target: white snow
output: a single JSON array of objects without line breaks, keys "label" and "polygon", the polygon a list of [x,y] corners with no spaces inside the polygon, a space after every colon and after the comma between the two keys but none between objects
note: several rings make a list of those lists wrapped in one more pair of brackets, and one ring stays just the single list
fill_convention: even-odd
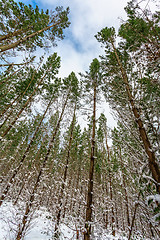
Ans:
[{"label": "white snow", "polygon": [[[13,206],[11,202],[6,202],[1,206],[0,211],[0,240],[15,240],[16,233],[18,225],[21,223],[22,218],[23,214],[19,214],[22,210],[24,206],[23,202],[19,207],[15,206]],[[49,240],[53,239],[54,229],[54,223],[52,220],[52,218],[45,208],[41,208],[40,210],[36,211],[34,215],[37,217],[31,222],[30,228],[24,238],[24,240]],[[127,240],[127,238],[123,237],[122,233],[114,238],[107,230],[96,228],[98,226],[94,226],[94,232],[95,232],[91,239],[94,240]],[[62,223],[60,226],[60,231],[61,233],[60,240],[76,240],[76,228],[73,224],[69,224],[70,226],[65,225],[67,224]],[[79,240],[83,240],[83,235],[81,232],[79,235]]]},{"label": "white snow", "polygon": [[154,194],[156,195],[151,195],[147,196],[147,201],[151,200],[152,198],[154,202],[156,202],[160,203],[160,194]]}]

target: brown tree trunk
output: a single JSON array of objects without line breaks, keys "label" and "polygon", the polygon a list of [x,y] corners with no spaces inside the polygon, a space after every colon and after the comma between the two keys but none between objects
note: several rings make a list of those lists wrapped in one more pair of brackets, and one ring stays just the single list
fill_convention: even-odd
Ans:
[{"label": "brown tree trunk", "polygon": [[[109,213],[108,202],[105,202],[105,207],[106,213],[104,214],[105,226],[106,230],[108,228],[109,220],[108,216],[109,218]],[[103,180],[105,184],[104,187],[104,192],[106,196],[106,198],[110,197],[107,195],[109,195],[108,190],[108,186],[107,182],[108,184],[107,175],[105,172],[104,176],[104,180]]]},{"label": "brown tree trunk", "polygon": [[30,174],[26,174],[28,175],[24,177],[26,178],[23,178],[23,180],[21,184],[21,186],[17,195],[14,201],[13,205],[16,205],[23,190],[28,176]]},{"label": "brown tree trunk", "polygon": [[113,198],[112,183],[111,174],[109,171],[109,179],[110,189],[110,193],[111,207],[111,216],[112,214],[111,219],[112,219],[111,222],[112,231],[112,235],[115,236],[115,216],[113,204]]},{"label": "brown tree trunk", "polygon": [[139,204],[138,202],[140,197],[140,191],[138,195],[137,202],[136,201],[134,211],[131,224],[129,231],[129,233],[128,240],[132,239],[131,238],[132,233],[134,225],[136,214],[137,209]]},{"label": "brown tree trunk", "polygon": [[124,209],[123,211],[124,207],[123,204],[124,200],[123,202],[123,197],[121,197],[121,204],[120,205],[121,209],[120,213],[121,211],[121,225],[122,231],[125,231],[125,227],[124,218],[125,220],[124,213]]},{"label": "brown tree trunk", "polygon": [[[18,99],[21,95],[20,93],[17,97],[15,97],[13,101],[9,104],[8,105],[5,109],[3,109],[0,115],[1,118],[7,111],[12,105],[13,107],[13,105]],[[0,128],[3,126],[8,119],[8,117],[11,115],[9,114],[2,124],[1,123]]]},{"label": "brown tree trunk", "polygon": [[126,187],[126,181],[124,171],[124,167],[121,154],[121,149],[119,148],[120,155],[118,156],[120,156],[120,160],[122,173],[122,178],[124,191],[125,195],[125,199],[126,213],[127,220],[128,228],[130,227],[130,221],[129,208],[128,197]]},{"label": "brown tree trunk", "polygon": [[107,128],[105,125],[105,133],[106,145],[108,157],[109,173],[109,180],[110,192],[111,208],[112,218],[111,216],[112,221],[111,219],[112,233],[112,235],[115,236],[115,215],[113,205],[113,197],[112,184],[112,180],[110,166],[111,168],[110,157],[110,152],[108,144],[107,135]]},{"label": "brown tree trunk", "polygon": [[[16,154],[13,154],[13,155],[9,161],[7,161],[7,165],[5,160],[4,164],[1,165],[0,170],[1,174],[0,179],[1,184],[5,179],[4,178],[6,177],[9,172],[11,168],[13,168],[14,165],[17,160],[18,158],[19,160],[20,154],[19,150],[18,152],[15,151]],[[17,149],[23,149],[26,145],[26,138],[24,138],[24,140],[18,145]],[[1,153],[1,158],[7,157],[6,156],[6,151],[5,154],[2,155]],[[10,148],[10,144],[9,146],[7,145],[6,149],[9,149]],[[5,152],[5,149],[4,150]]]},{"label": "brown tree trunk", "polygon": [[86,215],[85,222],[85,227],[84,240],[90,240],[91,230],[92,211],[92,205],[93,187],[93,181],[94,167],[95,149],[95,136],[96,118],[96,93],[97,89],[96,82],[94,82],[94,98],[93,115],[93,121],[92,132],[91,149],[90,163],[89,176],[88,186],[87,201]]},{"label": "brown tree trunk", "polygon": [[73,137],[73,132],[75,123],[76,111],[76,107],[77,103],[75,103],[74,111],[73,116],[72,122],[71,125],[70,139],[69,140],[68,149],[67,153],[66,162],[64,173],[63,180],[61,187],[61,189],[58,202],[58,209],[57,218],[55,226],[55,237],[58,237],[58,229],[60,221],[61,215],[61,210],[63,209],[61,209],[63,201],[63,197],[65,188],[65,184],[67,179],[68,167],[70,155],[70,153]]},{"label": "brown tree trunk", "polygon": [[[63,212],[62,218],[64,219],[66,214],[67,206],[68,204],[69,206],[68,202],[70,202],[69,199],[69,195],[70,195],[69,191],[68,191],[67,191],[65,202]],[[68,190],[70,189],[71,189],[71,180],[72,180],[70,177],[68,184]],[[68,209],[69,211],[69,207],[68,205]],[[71,200],[71,199],[70,198],[70,200]]]},{"label": "brown tree trunk", "polygon": [[117,200],[116,191],[114,191],[115,200],[114,200],[115,216],[115,218],[116,222],[115,220],[116,224],[116,228],[119,229],[119,224],[118,211],[118,206],[117,208],[118,202],[116,200]]},{"label": "brown tree trunk", "polygon": [[148,157],[148,161],[150,170],[152,174],[153,178],[157,184],[156,183],[157,192],[160,193],[160,172],[159,167],[156,161],[155,154],[152,150],[151,144],[148,138],[143,122],[141,119],[138,109],[135,105],[134,99],[132,95],[131,88],[130,88],[126,72],[125,71],[120,60],[115,47],[114,44],[113,40],[111,39],[112,46],[117,60],[119,66],[121,71],[122,77],[126,87],[126,90],[130,104],[131,104],[132,110],[133,113],[137,124],[139,128],[139,131],[141,139],[142,139],[145,151]]}]

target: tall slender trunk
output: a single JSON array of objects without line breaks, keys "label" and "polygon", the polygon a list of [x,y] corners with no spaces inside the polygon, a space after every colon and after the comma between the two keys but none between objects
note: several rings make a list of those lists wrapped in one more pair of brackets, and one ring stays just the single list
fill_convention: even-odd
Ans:
[{"label": "tall slender trunk", "polygon": [[111,221],[112,231],[112,235],[115,236],[115,215],[113,205],[113,197],[112,184],[111,169],[110,171],[111,166],[110,159],[110,153],[107,137],[107,128],[105,125],[105,138],[106,142],[107,154],[108,157],[107,161],[108,159],[109,171],[109,175],[108,173],[109,177],[109,186],[110,192],[111,208],[111,214],[112,212]]},{"label": "tall slender trunk", "polygon": [[45,31],[46,31],[55,26],[59,24],[60,22],[61,21],[57,21],[57,22],[53,24],[50,26],[48,26],[42,29],[27,36],[26,36],[23,38],[15,42],[8,45],[0,45],[0,52],[3,52],[8,50],[13,49],[20,45],[20,44],[25,42],[29,39],[34,37]]},{"label": "tall slender trunk", "polygon": [[125,195],[125,199],[126,213],[128,227],[130,227],[130,219],[129,208],[128,197],[126,187],[126,181],[124,171],[124,167],[122,159],[121,150],[119,147],[120,160],[122,173],[122,178],[124,191]]},{"label": "tall slender trunk", "polygon": [[60,221],[61,215],[61,210],[63,209],[61,209],[63,201],[63,197],[65,188],[65,184],[67,179],[68,167],[70,155],[70,153],[73,137],[73,133],[75,122],[76,111],[76,107],[77,103],[75,103],[74,111],[73,116],[72,122],[71,124],[71,128],[70,137],[69,141],[67,154],[65,168],[64,172],[63,181],[61,187],[61,189],[58,202],[58,209],[57,218],[55,226],[55,237],[58,237],[58,229]]},{"label": "tall slender trunk", "polygon": [[139,128],[139,131],[141,139],[142,139],[145,151],[148,157],[148,161],[150,170],[154,179],[157,184],[156,183],[157,192],[160,193],[160,170],[158,164],[157,164],[154,151],[153,152],[152,147],[147,135],[146,130],[140,116],[139,111],[135,104],[134,99],[132,95],[131,88],[130,88],[128,80],[127,75],[123,67],[119,57],[116,50],[113,40],[114,39],[110,39],[118,64],[119,65],[123,80],[125,84],[126,90],[130,104],[131,104],[132,110],[133,113],[137,124]]},{"label": "tall slender trunk", "polygon": [[[76,156],[75,160],[78,164],[78,171],[77,176],[75,189],[76,191],[75,192],[75,196],[73,202],[73,208],[72,206],[73,211],[74,211],[76,203],[77,203],[77,198],[76,200],[77,194],[77,192],[79,184],[81,172],[81,155],[79,155],[80,160],[78,162],[78,160]],[[76,142],[76,149],[77,147],[77,140]]]},{"label": "tall slender trunk", "polygon": [[[69,196],[70,194],[68,190],[65,198],[65,202],[63,212],[62,218],[64,219],[66,214],[67,206],[68,205],[70,205],[67,203],[71,201],[69,201]],[[68,182],[68,189],[72,188],[71,187],[71,177]],[[68,207],[69,210],[69,206]],[[70,198],[70,200],[71,200],[71,199]]]},{"label": "tall slender trunk", "polygon": [[132,219],[131,224],[129,231],[129,233],[128,240],[132,239],[131,238],[132,233],[133,229],[136,216],[137,209],[139,204],[138,202],[140,197],[140,192],[139,190],[138,199],[137,197],[137,202],[135,204],[134,211]]},{"label": "tall slender trunk", "polygon": [[14,120],[13,120],[9,126],[6,130],[7,131],[3,131],[5,132],[0,136],[3,137],[10,131],[10,130],[19,118],[21,114],[27,106],[31,101],[34,94],[37,90],[39,86],[42,82],[44,79],[46,74],[45,74],[38,83],[37,87],[35,88],[30,96],[21,109],[18,113]]},{"label": "tall slender trunk", "polygon": [[19,199],[24,188],[25,184],[27,180],[27,179],[31,173],[27,172],[29,173],[25,174],[25,176],[24,176],[20,185],[20,188],[16,196],[14,196],[14,200],[13,205],[16,205]]},{"label": "tall slender trunk", "polygon": [[[104,201],[105,210],[104,217],[105,227],[107,230],[109,222],[108,216],[109,218],[109,212],[108,211],[109,209],[108,202]],[[106,172],[105,171],[104,176],[104,181],[103,179],[104,184],[103,191],[105,195],[104,194],[106,200],[108,197],[108,183],[107,185],[108,181]],[[105,164],[105,162],[103,163]],[[105,166],[107,165],[103,165]]]},{"label": "tall slender trunk", "polygon": [[95,136],[96,118],[96,96],[97,86],[95,81],[94,84],[94,100],[93,98],[94,103],[93,108],[93,121],[92,132],[91,149],[90,163],[89,176],[88,186],[87,201],[86,215],[85,222],[85,227],[84,240],[90,240],[91,230],[92,211],[92,205],[93,187],[93,181],[94,167],[95,149]]},{"label": "tall slender trunk", "polygon": [[0,206],[1,206],[11,186],[14,181],[14,180],[22,165],[27,155],[27,154],[29,151],[32,144],[43,121],[48,110],[51,105],[53,98],[53,96],[52,96],[43,115],[35,131],[33,136],[24,153],[17,168],[14,171],[7,185],[6,186],[5,190],[4,190],[0,199]]},{"label": "tall slender trunk", "polygon": [[38,175],[33,189],[28,202],[27,202],[25,210],[25,213],[23,217],[21,226],[17,234],[16,239],[16,240],[20,240],[23,236],[26,226],[30,211],[31,211],[35,197],[35,194],[37,191],[38,186],[41,179],[42,174],[47,162],[50,152],[54,142],[55,138],[60,126],[64,112],[66,106],[68,101],[70,90],[69,91],[66,98],[65,102],[63,106],[61,114],[58,121],[55,129],[52,136],[48,149],[43,162],[42,167],[41,167]]},{"label": "tall slender trunk", "polygon": [[113,204],[113,198],[112,183],[111,173],[109,170],[109,179],[110,193],[111,207],[111,223],[112,231],[112,235],[115,236],[115,216]]},{"label": "tall slender trunk", "polygon": [[117,201],[116,191],[114,191],[115,201],[114,201],[115,215],[116,224],[116,228],[119,229],[119,224],[118,211],[117,204],[118,206],[116,199]]},{"label": "tall slender trunk", "polygon": [[[108,216],[109,218],[109,212],[108,211],[109,207],[108,209],[108,204],[104,203],[106,204],[106,210],[105,208],[106,211],[104,215],[105,227],[107,230],[109,222]],[[108,193],[108,192],[107,191],[107,193]],[[108,198],[108,195],[107,196]]]},{"label": "tall slender trunk", "polygon": [[123,210],[124,208],[123,203],[124,201],[122,195],[121,197],[120,205],[121,209],[121,227],[122,231],[125,231],[125,227],[124,218],[125,220],[124,214],[124,210]]}]

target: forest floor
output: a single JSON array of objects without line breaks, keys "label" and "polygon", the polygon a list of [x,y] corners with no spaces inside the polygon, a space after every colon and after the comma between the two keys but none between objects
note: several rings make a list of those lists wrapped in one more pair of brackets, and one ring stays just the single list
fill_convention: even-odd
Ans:
[{"label": "forest floor", "polygon": [[[31,222],[24,238],[24,240],[51,240],[53,235],[54,226],[54,222],[52,222],[49,213],[45,210],[47,209],[40,209],[34,213],[34,216]],[[4,203],[0,211],[0,240],[15,240],[15,237],[18,225],[21,221],[20,221],[23,215],[19,216],[18,212],[19,208],[14,206],[10,203]],[[67,225],[63,223],[60,227],[61,237],[60,235],[60,240],[76,240],[76,226],[73,225],[75,224],[69,224]],[[94,240],[127,240],[122,234],[118,235],[119,236],[114,237],[108,232],[106,230],[100,231],[100,229],[96,231],[95,226],[94,229],[94,236],[91,238]],[[83,235],[80,233],[79,239],[81,240],[83,239]]]}]

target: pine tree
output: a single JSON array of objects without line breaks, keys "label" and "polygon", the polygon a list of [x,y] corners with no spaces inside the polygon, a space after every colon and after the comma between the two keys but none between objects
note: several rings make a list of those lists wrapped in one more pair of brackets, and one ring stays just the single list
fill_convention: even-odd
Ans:
[{"label": "pine tree", "polygon": [[142,139],[145,151],[148,157],[148,161],[150,170],[155,181],[156,182],[157,192],[160,192],[160,189],[158,185],[157,185],[160,181],[160,173],[158,163],[157,165],[155,154],[152,149],[151,143],[149,139],[143,122],[140,115],[141,110],[136,106],[134,98],[132,92],[132,88],[129,82],[127,74],[123,66],[117,50],[115,46],[115,32],[114,28],[104,28],[97,36],[98,41],[102,42],[107,45],[106,46],[107,50],[109,51],[113,50],[114,56],[120,70],[122,80],[125,87],[128,98],[134,117],[139,129],[139,133],[141,138]]},{"label": "pine tree", "polygon": [[93,91],[93,104],[92,131],[91,150],[90,162],[89,177],[88,183],[87,202],[86,214],[85,223],[85,229],[84,238],[85,240],[89,240],[90,239],[91,231],[92,211],[92,207],[93,183],[94,166],[95,152],[95,140],[96,120],[96,111],[97,93],[98,89],[100,86],[101,77],[100,70],[100,64],[98,60],[96,59],[94,59],[90,66],[89,72],[85,78],[87,80],[86,83],[86,89],[92,91]]},{"label": "pine tree", "polygon": [[35,9],[30,5],[28,6],[21,2],[17,3],[13,0],[9,0],[5,1],[3,0],[0,5],[1,19],[1,26],[0,26],[2,34],[1,35],[0,40],[2,43],[0,46],[1,53],[11,49],[23,50],[25,49],[30,50],[34,50],[37,46],[42,47],[46,46],[47,40],[50,40],[55,45],[55,39],[58,38],[63,39],[63,29],[69,26],[68,16],[69,8],[65,10],[61,7],[57,7],[55,11],[49,15],[49,11],[44,12],[44,11],[39,9],[37,5]]}]

